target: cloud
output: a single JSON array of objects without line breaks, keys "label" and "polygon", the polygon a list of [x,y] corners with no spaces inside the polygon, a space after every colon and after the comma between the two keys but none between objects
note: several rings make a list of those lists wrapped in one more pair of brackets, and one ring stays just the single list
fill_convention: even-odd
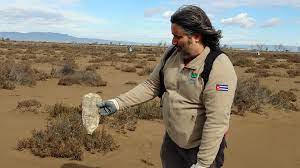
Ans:
[{"label": "cloud", "polygon": [[61,3],[66,4],[76,4],[80,2],[82,0],[57,0]]},{"label": "cloud", "polygon": [[244,7],[270,7],[277,6],[292,7],[296,7],[300,8],[300,0],[225,0],[217,0],[213,1],[209,0],[171,0],[172,3],[178,5],[189,4],[193,4],[198,5],[203,9],[206,11],[215,12],[217,12],[235,8]]},{"label": "cloud", "polygon": [[[14,31],[23,32],[42,31],[46,31],[66,33],[71,33],[81,34],[79,31],[80,27],[84,27],[87,25],[97,27],[101,27],[99,26],[107,23],[106,20],[81,13],[76,11],[71,8],[68,8],[63,5],[58,3],[67,3],[74,5],[80,2],[77,0],[48,0],[44,1],[32,0],[28,0],[28,3],[20,2],[9,3],[3,6],[0,6],[0,31]],[[57,2],[57,3],[47,4],[45,4],[50,2]]]},{"label": "cloud", "polygon": [[241,13],[233,17],[229,18],[221,19],[221,23],[225,25],[238,25],[243,28],[250,28],[254,26],[255,26],[255,20],[251,17],[249,17],[247,13]]},{"label": "cloud", "polygon": [[273,18],[270,19],[265,22],[261,27],[273,27],[279,25],[281,22],[282,21],[278,18],[273,17]]},{"label": "cloud", "polygon": [[164,18],[170,18],[174,12],[175,11],[166,11],[162,14]]},{"label": "cloud", "polygon": [[2,25],[8,22],[17,24],[26,22],[30,22],[38,24],[61,24],[65,23],[82,24],[90,24],[88,23],[99,24],[104,23],[104,20],[80,14],[74,12],[66,11],[62,11],[50,9],[38,8],[24,8],[14,7],[12,8],[0,9],[0,19],[2,23],[3,21]]},{"label": "cloud", "polygon": [[149,8],[144,10],[144,16],[147,17],[152,17],[164,11],[163,10],[161,7],[156,7],[158,8]]}]

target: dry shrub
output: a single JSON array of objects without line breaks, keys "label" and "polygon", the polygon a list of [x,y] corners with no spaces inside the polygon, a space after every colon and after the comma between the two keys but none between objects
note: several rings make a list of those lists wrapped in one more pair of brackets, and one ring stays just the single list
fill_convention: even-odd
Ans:
[{"label": "dry shrub", "polygon": [[129,113],[131,112],[127,110],[123,110],[115,114],[112,119],[108,121],[108,125],[113,128],[116,129],[117,132],[120,133],[126,134],[127,133],[126,130],[133,131],[135,131],[137,122],[137,118],[134,113]]},{"label": "dry shrub", "polygon": [[136,72],[136,67],[134,65],[128,64],[123,64],[121,67],[121,71],[128,72]]},{"label": "dry shrub", "polygon": [[295,104],[293,103],[297,101],[297,98],[295,94],[291,91],[286,91],[280,90],[279,92],[271,96],[270,103],[276,107],[281,109],[297,111],[297,108]]},{"label": "dry shrub", "polygon": [[33,70],[35,74],[35,79],[38,81],[44,81],[52,77],[50,76],[52,75],[47,74],[46,72],[40,71],[36,69],[33,69]]},{"label": "dry shrub", "polygon": [[49,77],[50,76],[52,78],[57,78],[62,74],[59,74],[56,68],[52,67],[50,73]]},{"label": "dry shrub", "polygon": [[233,62],[234,67],[235,66],[246,67],[251,67],[255,65],[254,61],[252,59],[246,58],[238,58],[237,60]]},{"label": "dry shrub", "polygon": [[140,76],[143,76],[148,75],[152,73],[155,67],[153,66],[147,65],[143,67],[144,68],[139,71],[136,73]]},{"label": "dry shrub", "polygon": [[107,84],[107,82],[103,80],[101,76],[94,71],[77,71],[72,74],[63,76],[61,77],[58,83],[58,85],[62,85],[69,86],[75,84],[91,86],[106,86]]},{"label": "dry shrub", "polygon": [[101,69],[102,65],[98,63],[96,63],[86,66],[85,70],[86,68],[86,71],[94,71],[100,69]]},{"label": "dry shrub", "polygon": [[70,75],[75,73],[75,66],[69,63],[65,63],[61,69],[59,73],[63,75],[63,76],[66,75]]},{"label": "dry shrub", "polygon": [[136,85],[139,84],[135,81],[128,81],[124,84],[131,85]]},{"label": "dry shrub", "polygon": [[148,61],[156,61],[156,58],[155,57],[151,57],[146,60]]},{"label": "dry shrub", "polygon": [[263,69],[270,69],[272,67],[270,65],[266,64],[260,64],[256,66],[256,68]]},{"label": "dry shrub", "polygon": [[145,60],[140,60],[136,63],[135,67],[138,68],[142,68],[148,65],[147,61]]},{"label": "dry shrub", "polygon": [[[11,83],[16,84],[24,85],[28,86],[32,86],[36,84],[35,73],[30,64],[25,62],[17,63],[14,61],[5,61],[0,68],[0,82],[2,86],[2,88],[13,88]],[[8,83],[5,81],[9,81]]]},{"label": "dry shrub", "polygon": [[120,70],[121,69],[121,65],[119,64],[115,64],[114,66],[116,70]]},{"label": "dry shrub", "polygon": [[152,120],[157,119],[162,119],[162,114],[160,110],[160,106],[158,102],[156,101],[150,101],[136,106],[125,109],[113,115],[111,119],[107,121],[110,127],[111,127],[117,130],[117,132],[125,134],[127,133],[126,130],[133,131],[136,129],[136,126],[138,119]]},{"label": "dry shrub", "polygon": [[265,78],[273,75],[267,71],[260,71],[256,72],[256,73],[254,77],[259,78]]},{"label": "dry shrub", "polygon": [[128,58],[126,62],[129,63],[135,63],[136,61],[135,57],[131,57],[129,58]]},{"label": "dry shrub", "polygon": [[244,113],[248,111],[255,112],[261,112],[262,108],[262,106],[268,102],[271,94],[270,90],[260,85],[259,80],[254,78],[250,78],[248,79],[242,79],[238,81],[237,87],[234,100],[234,106],[236,106],[238,111],[236,113],[241,115],[246,114]]},{"label": "dry shrub", "polygon": [[275,68],[279,68],[288,69],[290,68],[290,65],[286,63],[281,63],[279,64],[274,65],[271,67]]},{"label": "dry shrub", "polygon": [[32,112],[36,113],[40,111],[40,109],[42,106],[42,104],[38,101],[34,99],[31,99],[27,100],[19,101],[17,105],[17,110],[23,112]]},{"label": "dry shrub", "polygon": [[116,143],[112,136],[106,131],[104,127],[103,126],[101,132],[99,131],[94,132],[93,134],[85,137],[83,142],[84,144],[85,149],[91,153],[102,152],[106,152],[104,153],[118,149],[119,146]]},{"label": "dry shrub", "polygon": [[289,56],[287,61],[293,63],[300,63],[300,56],[298,55],[291,55],[293,56]]},{"label": "dry shrub", "polygon": [[11,90],[15,89],[15,85],[12,81],[8,81],[4,78],[0,76],[0,88],[4,89]]},{"label": "dry shrub", "polygon": [[49,117],[51,118],[55,118],[60,115],[77,114],[75,113],[81,114],[81,107],[71,106],[64,105],[63,103],[57,103],[51,106],[48,106],[46,109],[47,113],[49,113]]},{"label": "dry shrub", "polygon": [[96,59],[91,59],[87,62],[90,63],[99,63],[103,61],[103,59],[101,58],[94,58]]},{"label": "dry shrub", "polygon": [[61,62],[60,61],[60,59],[55,57],[52,57],[49,55],[41,57],[35,59],[34,62],[39,63],[49,63],[53,64]]},{"label": "dry shrub", "polygon": [[62,65],[67,64],[69,64],[72,68],[77,69],[78,69],[79,66],[77,64],[74,58],[74,56],[70,56],[68,57],[64,57],[62,60]]},{"label": "dry shrub", "polygon": [[48,157],[48,156],[60,158],[68,158],[76,160],[83,160],[83,155],[84,149],[91,153],[100,152],[106,152],[114,150],[118,148],[118,146],[115,142],[112,136],[103,128],[101,132],[97,131],[92,135],[87,135],[86,131],[82,124],[81,115],[81,111],[73,111],[75,107],[70,107],[62,105],[56,105],[60,107],[55,109],[59,111],[53,112],[54,115],[49,120],[47,124],[46,129],[42,130],[34,130],[32,133],[32,137],[23,139],[19,141],[18,140],[17,149],[21,151],[25,149],[29,149],[34,155],[42,157]]},{"label": "dry shrub", "polygon": [[262,78],[271,76],[271,74],[267,70],[255,67],[252,67],[247,69],[246,68],[245,73],[255,73],[255,76],[254,77],[258,78]]},{"label": "dry shrub", "polygon": [[290,78],[295,78],[296,76],[300,76],[300,70],[287,70],[287,74],[288,74]]},{"label": "dry shrub", "polygon": [[258,64],[270,64],[268,65],[273,64],[277,62],[279,62],[274,58],[276,57],[269,57],[271,56],[267,57],[263,60],[258,62]]},{"label": "dry shrub", "polygon": [[134,113],[137,117],[139,119],[151,120],[156,119],[162,119],[162,115],[160,107],[160,103],[156,101],[150,101],[145,103],[144,103],[137,106],[133,107],[129,109],[128,108],[128,113]]}]

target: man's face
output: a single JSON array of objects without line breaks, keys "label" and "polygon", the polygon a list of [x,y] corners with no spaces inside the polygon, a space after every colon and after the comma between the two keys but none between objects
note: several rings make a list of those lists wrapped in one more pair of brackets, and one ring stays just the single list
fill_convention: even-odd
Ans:
[{"label": "man's face", "polygon": [[173,35],[172,44],[176,46],[177,46],[178,50],[183,52],[189,54],[191,50],[191,48],[195,47],[196,44],[199,39],[199,38],[193,35],[190,35],[186,34],[182,27],[174,23],[171,26],[171,30]]}]

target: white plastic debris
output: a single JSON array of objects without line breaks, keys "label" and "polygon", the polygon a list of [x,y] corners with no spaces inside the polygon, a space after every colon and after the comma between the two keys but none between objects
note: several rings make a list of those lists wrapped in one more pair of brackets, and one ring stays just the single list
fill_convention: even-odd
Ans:
[{"label": "white plastic debris", "polygon": [[82,117],[83,125],[86,129],[88,134],[90,134],[90,135],[97,129],[99,122],[99,117],[98,109],[95,102],[102,101],[101,97],[97,94],[93,93],[89,93],[89,94],[84,95],[82,99]]}]

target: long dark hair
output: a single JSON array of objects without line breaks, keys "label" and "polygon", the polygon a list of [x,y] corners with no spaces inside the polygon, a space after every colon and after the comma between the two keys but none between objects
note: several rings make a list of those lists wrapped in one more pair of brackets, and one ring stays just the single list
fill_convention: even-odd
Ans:
[{"label": "long dark hair", "polygon": [[194,34],[198,34],[202,35],[202,41],[203,45],[208,46],[212,49],[218,49],[220,48],[220,44],[219,42],[222,37],[221,32],[220,30],[215,30],[213,26],[212,25],[210,20],[204,11],[199,7],[192,5],[187,5],[180,7],[171,17],[171,23],[174,23],[182,27],[186,33],[190,35]]}]

